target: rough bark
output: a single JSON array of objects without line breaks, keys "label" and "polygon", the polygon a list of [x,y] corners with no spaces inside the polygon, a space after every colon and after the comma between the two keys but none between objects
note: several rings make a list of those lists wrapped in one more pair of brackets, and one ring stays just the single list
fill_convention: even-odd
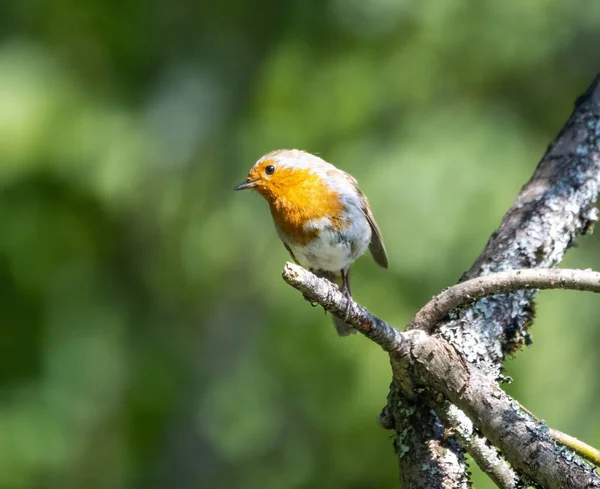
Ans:
[{"label": "rough bark", "polygon": [[[395,429],[397,434],[394,440],[394,446],[399,460],[399,481],[401,487],[409,487],[414,484],[424,487],[438,487],[464,489],[471,487],[467,472],[462,469],[466,463],[463,450],[453,437],[447,437],[442,423],[429,404],[416,402],[407,403],[402,397],[397,395],[398,389],[391,389],[391,396],[388,400],[388,405],[395,405],[397,409],[403,410],[404,416],[400,417],[396,416],[391,420],[394,424],[387,429]],[[421,426],[430,427],[427,431],[414,429]]]},{"label": "rough bark", "polygon": [[445,426],[451,426],[454,433],[461,446],[469,453],[483,472],[487,474],[494,483],[501,489],[517,489],[520,487],[519,478],[509,464],[503,459],[498,451],[489,443],[487,439],[478,434],[471,420],[453,404],[446,402],[437,406],[436,410]]},{"label": "rough bark", "polygon": [[[579,489],[600,487],[600,479],[593,469],[567,449],[557,445],[552,438],[548,428],[521,410],[519,405],[506,394],[489,375],[464,361],[464,357],[445,341],[420,331],[411,331],[406,334],[400,350],[394,355],[395,377],[409,377],[418,385],[426,386],[442,394],[465,413],[478,427],[486,438],[499,448],[513,467],[532,481],[548,489]],[[406,411],[407,407],[403,405],[401,410]],[[397,415],[397,408],[393,416]]]}]

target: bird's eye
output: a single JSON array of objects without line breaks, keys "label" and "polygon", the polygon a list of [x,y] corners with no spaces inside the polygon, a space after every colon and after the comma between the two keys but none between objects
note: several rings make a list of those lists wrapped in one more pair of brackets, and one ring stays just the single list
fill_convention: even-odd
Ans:
[{"label": "bird's eye", "polygon": [[274,165],[268,165],[265,169],[265,173],[268,175],[272,175],[274,173],[275,169]]}]

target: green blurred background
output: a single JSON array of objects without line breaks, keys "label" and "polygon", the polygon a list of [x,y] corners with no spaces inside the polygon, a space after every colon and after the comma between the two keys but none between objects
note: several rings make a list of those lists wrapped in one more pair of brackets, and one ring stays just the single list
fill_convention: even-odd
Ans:
[{"label": "green blurred background", "polygon": [[[355,264],[353,293],[360,302],[390,322],[401,327],[429,297],[454,282],[470,266],[570,112],[574,101],[600,68],[600,2],[580,1],[287,0],[3,0],[0,4],[0,466],[0,489],[303,489],[365,489],[397,486],[397,466],[389,435],[375,421],[384,403],[390,376],[387,357],[361,336],[339,340],[322,310],[312,308],[279,277],[288,255],[276,237],[266,204],[256,195],[232,192],[259,156],[278,147],[299,148],[314,152],[355,175],[371,201],[389,251],[391,268],[384,272],[367,257]],[[514,381],[509,391],[552,426],[600,446],[600,355],[600,300],[584,293],[546,292],[539,297],[533,347],[507,363]],[[564,266],[600,269],[599,239],[593,236],[569,253]],[[491,489],[491,483],[475,471],[476,486]]]}]

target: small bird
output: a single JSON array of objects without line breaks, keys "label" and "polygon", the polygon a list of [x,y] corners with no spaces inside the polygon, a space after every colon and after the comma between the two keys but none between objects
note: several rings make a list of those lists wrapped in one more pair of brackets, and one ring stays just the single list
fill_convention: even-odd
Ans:
[{"label": "small bird", "polygon": [[[384,268],[388,268],[388,259],[382,237],[366,197],[360,190],[356,180],[352,176],[320,158],[304,151],[283,149],[271,152],[260,158],[251,169],[245,182],[237,186],[235,190],[253,189],[265,198],[268,203],[278,235],[294,261],[310,271],[335,283],[347,299],[351,298],[349,275],[350,265],[369,249],[376,263]],[[333,321],[340,337],[357,331],[342,319],[334,316]]]}]

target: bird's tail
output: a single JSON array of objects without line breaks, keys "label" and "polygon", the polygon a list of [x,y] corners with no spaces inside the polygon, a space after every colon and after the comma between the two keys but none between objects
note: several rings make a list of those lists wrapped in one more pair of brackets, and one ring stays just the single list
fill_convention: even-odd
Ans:
[{"label": "bird's tail", "polygon": [[[340,337],[347,336],[351,334],[355,334],[357,331],[353,326],[347,323],[341,318],[332,314],[332,319],[337,332]],[[317,276],[325,278],[331,282],[337,285],[340,290],[342,289],[343,283],[342,277],[341,273],[337,273],[324,271],[316,271],[314,272]]]}]

